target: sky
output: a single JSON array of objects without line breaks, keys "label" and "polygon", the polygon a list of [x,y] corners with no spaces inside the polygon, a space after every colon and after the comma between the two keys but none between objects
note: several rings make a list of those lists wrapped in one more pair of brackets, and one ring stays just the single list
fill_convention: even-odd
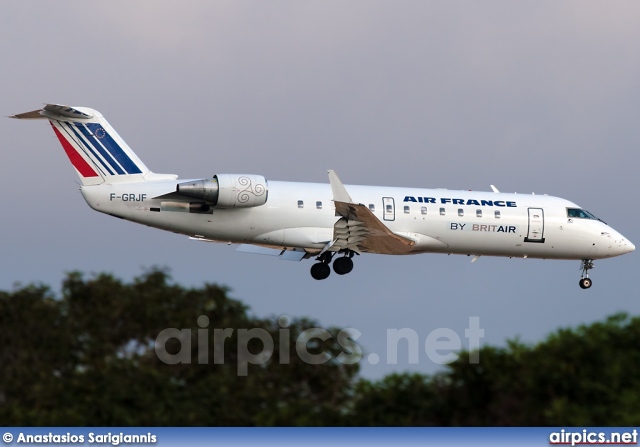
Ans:
[{"label": "sky", "polygon": [[[483,258],[472,264],[466,256],[423,255],[401,257],[364,255],[357,258],[353,273],[316,282],[308,274],[312,261],[293,262],[236,252],[234,246],[200,243],[181,236],[108,217],[88,209],[78,190],[78,179],[46,121],[25,122],[3,118],[51,103],[97,108],[152,171],[199,179],[222,173],[255,173],[272,180],[327,182],[326,169],[335,169],[344,183],[488,191],[491,183],[504,192],[548,194],[572,200],[603,219],[637,245],[640,238],[637,200],[640,135],[640,3],[633,1],[374,1],[195,1],[165,2],[112,0],[108,2],[6,2],[0,17],[0,146],[4,160],[0,165],[2,228],[0,290],[10,290],[18,284],[43,282],[58,290],[66,271],[109,272],[127,281],[155,265],[169,268],[175,281],[191,287],[213,282],[225,285],[258,316],[313,317],[322,327],[352,327],[361,333],[358,343],[366,353],[361,362],[362,376],[376,379],[393,372],[410,371],[429,373],[442,369],[420,348],[417,363],[410,363],[407,346],[401,345],[396,365],[387,362],[387,331],[406,328],[418,334],[421,345],[440,327],[456,332],[462,340],[471,318],[478,317],[485,336],[480,343],[504,346],[508,338],[535,344],[555,329],[593,322],[620,311],[640,315],[640,302],[633,278],[640,266],[638,253],[596,262],[591,290],[578,288],[580,261]],[[369,354],[376,354],[381,361],[371,365]]]}]

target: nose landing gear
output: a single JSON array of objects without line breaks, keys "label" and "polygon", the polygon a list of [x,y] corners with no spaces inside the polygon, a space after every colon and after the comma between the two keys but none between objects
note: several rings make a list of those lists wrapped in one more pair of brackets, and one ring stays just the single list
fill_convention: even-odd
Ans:
[{"label": "nose landing gear", "polygon": [[583,289],[589,289],[592,285],[592,281],[589,277],[588,272],[589,270],[594,268],[594,264],[593,260],[584,259],[581,265],[582,273],[581,278],[579,282],[579,286]]},{"label": "nose landing gear", "polygon": [[[318,262],[311,267],[311,276],[317,280],[324,280],[330,275],[331,271],[329,265],[335,253],[325,252],[317,258]],[[347,250],[342,257],[337,258],[333,263],[333,269],[337,275],[344,275],[352,271],[354,266],[352,259],[355,253],[351,250]]]}]

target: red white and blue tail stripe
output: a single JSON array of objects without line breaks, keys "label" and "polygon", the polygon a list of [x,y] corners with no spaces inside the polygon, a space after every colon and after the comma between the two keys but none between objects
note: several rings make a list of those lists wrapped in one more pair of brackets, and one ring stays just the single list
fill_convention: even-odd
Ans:
[{"label": "red white and blue tail stripe", "polygon": [[34,111],[16,115],[13,118],[25,119],[44,118],[48,119],[57,137],[84,185],[93,185],[103,183],[112,183],[144,181],[150,171],[98,111],[92,109],[80,107],[70,107],[61,105],[47,104],[44,108]]}]

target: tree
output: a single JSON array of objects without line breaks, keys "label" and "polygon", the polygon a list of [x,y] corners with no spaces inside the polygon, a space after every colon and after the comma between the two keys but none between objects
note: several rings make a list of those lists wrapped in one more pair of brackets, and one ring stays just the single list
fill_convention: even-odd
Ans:
[{"label": "tree", "polygon": [[616,314],[603,321],[570,329],[560,329],[536,345],[528,346],[512,339],[504,348],[485,346],[480,351],[480,362],[476,364],[469,363],[469,353],[465,352],[444,371],[431,376],[411,374],[396,374],[373,383],[364,380],[357,384],[354,399],[350,407],[350,423],[354,425],[374,425],[410,426],[423,425],[473,426],[547,426],[570,425],[601,426],[632,426],[640,423],[640,318],[631,318],[625,314]]},{"label": "tree", "polygon": [[[230,297],[226,288],[211,284],[198,288],[185,288],[172,283],[166,271],[155,269],[126,284],[105,273],[88,279],[76,272],[66,275],[60,298],[43,286],[29,286],[10,292],[0,292],[0,338],[3,348],[0,352],[0,418],[6,425],[76,425],[80,426],[191,425],[335,425],[340,423],[344,404],[348,397],[359,366],[336,361],[336,357],[346,349],[338,343],[339,328],[328,328],[330,338],[324,341],[316,338],[305,344],[311,356],[323,353],[331,360],[319,365],[307,364],[296,354],[295,342],[304,331],[318,326],[316,321],[298,318],[283,326],[274,318],[259,319],[250,315],[246,306]],[[160,359],[155,346],[159,334],[170,327],[189,338],[168,338],[161,347],[168,356],[181,354],[191,363],[167,364]],[[214,364],[214,330],[232,329],[232,334],[216,348],[223,348],[222,364]],[[262,329],[273,341],[273,351],[266,351],[262,338],[240,340],[243,330]],[[239,353],[259,363],[254,356],[262,352],[268,359],[260,364],[246,363],[246,375],[239,375]],[[199,331],[203,331],[209,347],[203,350]],[[281,363],[289,352],[289,361]]]},{"label": "tree", "polygon": [[338,328],[318,329],[318,323],[308,318],[256,318],[242,302],[229,297],[229,289],[213,284],[191,289],[173,283],[166,272],[155,268],[127,284],[105,273],[88,279],[78,272],[67,274],[59,296],[43,285],[30,285],[0,294],[0,419],[7,425],[140,426],[311,426],[334,425],[369,426],[477,426],[640,425],[640,318],[618,313],[600,322],[571,329],[560,329],[535,346],[511,340],[503,347],[485,346],[479,350],[480,363],[470,363],[470,352],[464,352],[444,370],[436,374],[396,373],[377,381],[357,380],[359,347]]}]

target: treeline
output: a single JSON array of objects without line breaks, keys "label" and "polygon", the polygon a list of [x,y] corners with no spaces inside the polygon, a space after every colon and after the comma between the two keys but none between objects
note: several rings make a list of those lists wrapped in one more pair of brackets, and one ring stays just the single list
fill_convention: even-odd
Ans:
[{"label": "treeline", "polygon": [[480,351],[480,363],[470,364],[467,353],[436,375],[394,374],[373,382],[358,377],[359,348],[341,328],[311,329],[320,325],[311,319],[256,318],[243,303],[229,297],[226,288],[209,284],[191,289],[173,283],[166,272],[155,269],[127,283],[105,274],[86,279],[80,272],[67,275],[59,295],[46,286],[31,285],[0,294],[0,419],[5,425],[70,426],[456,426],[640,425],[640,319],[620,314],[591,325],[557,331],[534,347],[510,340],[504,348],[485,346]]}]

